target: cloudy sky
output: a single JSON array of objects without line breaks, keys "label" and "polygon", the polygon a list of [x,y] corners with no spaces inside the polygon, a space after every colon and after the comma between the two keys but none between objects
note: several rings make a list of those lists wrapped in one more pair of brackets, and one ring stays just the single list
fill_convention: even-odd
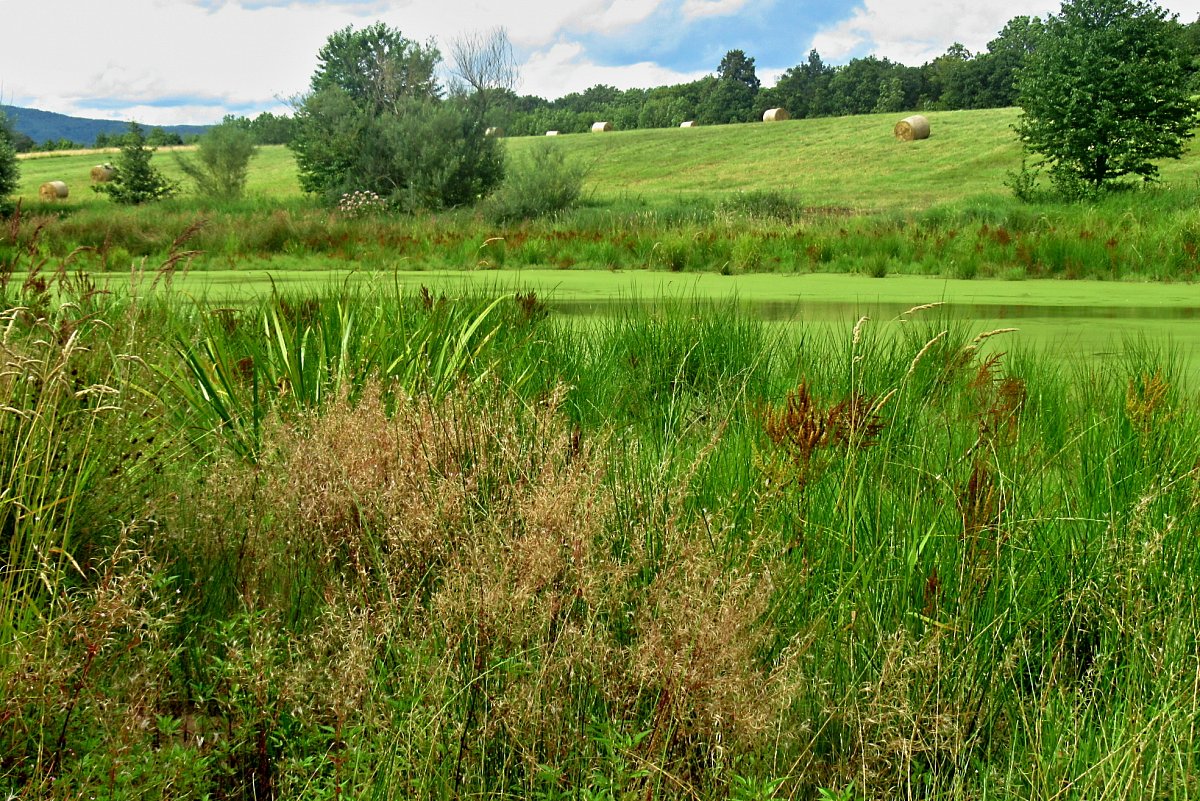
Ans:
[{"label": "cloudy sky", "polygon": [[[801,62],[814,46],[829,64],[872,53],[917,66],[959,41],[974,52],[984,47],[1013,15],[1057,12],[1058,0],[689,0],[189,0],[0,0],[0,102],[87,117],[138,120],[148,124],[211,123],[228,113],[254,115],[262,111],[285,112],[287,99],[303,91],[315,66],[315,54],[330,33],[347,25],[364,26],[380,19],[418,41],[434,40],[445,53],[456,36],[504,26],[523,65],[520,92],[552,98],[600,83],[626,88],[683,82],[714,72],[724,52],[738,47],[754,58],[760,79],[769,86],[783,70]],[[1189,23],[1200,14],[1200,0],[1166,0],[1161,4]]]}]

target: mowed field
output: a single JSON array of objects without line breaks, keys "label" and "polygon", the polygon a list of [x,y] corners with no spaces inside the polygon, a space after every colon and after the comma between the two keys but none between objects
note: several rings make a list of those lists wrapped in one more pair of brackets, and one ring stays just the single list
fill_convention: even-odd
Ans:
[{"label": "mowed field", "polygon": [[[1012,127],[1019,113],[1016,109],[927,113],[933,132],[928,140],[902,144],[891,136],[896,114],[676,129],[663,129],[507,139],[506,146],[513,159],[546,140],[588,165],[588,195],[597,202],[633,201],[658,206],[700,198],[713,200],[738,191],[771,190],[794,192],[806,205],[858,212],[901,209],[920,210],[935,205],[1006,196],[1005,175],[1020,166],[1021,150]],[[113,156],[106,150],[103,155],[87,153],[22,160],[21,198],[33,202],[43,181],[64,180],[72,190],[67,206],[96,199],[89,190],[89,168]],[[268,146],[252,163],[248,187],[249,195],[278,201],[300,197],[292,155],[284,146]],[[1163,178],[1174,185],[1200,180],[1200,159],[1191,152],[1181,161],[1162,164]],[[168,151],[157,154],[156,163],[169,176],[181,178]]]}]

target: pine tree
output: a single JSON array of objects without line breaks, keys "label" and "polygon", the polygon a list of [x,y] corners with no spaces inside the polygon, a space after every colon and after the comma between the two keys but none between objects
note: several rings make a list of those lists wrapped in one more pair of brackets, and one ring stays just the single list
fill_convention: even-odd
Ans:
[{"label": "pine tree", "polygon": [[154,150],[147,146],[145,131],[135,122],[131,122],[129,131],[124,137],[120,154],[115,161],[116,174],[111,181],[93,186],[94,191],[108,194],[112,200],[118,203],[135,205],[170,197],[178,191],[178,184],[163,175],[149,163]]},{"label": "pine tree", "polygon": [[7,196],[15,192],[19,181],[19,167],[11,134],[6,117],[0,112],[0,207],[4,206]]}]

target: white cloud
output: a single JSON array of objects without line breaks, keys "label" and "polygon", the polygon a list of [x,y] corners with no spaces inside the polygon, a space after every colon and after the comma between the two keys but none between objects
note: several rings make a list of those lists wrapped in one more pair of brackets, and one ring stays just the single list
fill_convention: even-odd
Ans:
[{"label": "white cloud", "polygon": [[[921,4],[900,3],[893,0],[864,0],[847,19],[822,29],[813,37],[811,45],[827,60],[837,62],[869,53],[915,67],[942,54],[955,42],[961,43],[973,52],[981,52],[1011,18],[1022,15],[1041,16],[1059,11],[1060,5],[1056,0],[926,0]],[[1180,16],[1181,21],[1190,22],[1200,13],[1200,0],[1168,0],[1163,7]],[[697,2],[719,2],[719,0],[693,0]]]},{"label": "white cloud", "polygon": [[600,66],[587,59],[583,46],[575,42],[559,42],[544,50],[534,53],[525,65],[525,81],[521,91],[547,98],[556,98],[568,93],[582,91],[599,83],[623,89],[638,87],[648,87],[692,81],[707,73],[702,72],[688,73],[676,71],[651,62],[646,62],[617,66]]},{"label": "white cloud", "polygon": [[663,0],[611,0],[600,4],[600,8],[582,18],[581,25],[570,26],[578,30],[583,29],[593,32],[612,33],[645,21],[661,6]]},{"label": "white cloud", "polygon": [[[0,101],[84,116],[125,119],[135,116],[149,124],[207,123],[248,108],[279,111],[284,99],[304,91],[316,63],[316,53],[329,34],[347,25],[362,26],[381,19],[417,41],[435,40],[444,52],[458,34],[504,25],[518,50],[534,54],[524,69],[524,91],[541,93],[545,88],[656,74],[653,65],[637,64],[616,68],[598,68],[584,60],[560,62],[546,56],[564,31],[614,33],[647,20],[664,0],[524,0],[519,9],[485,0],[369,0],[335,1],[263,0],[0,0],[0,14],[5,30],[0,48]],[[542,68],[568,70],[569,74],[539,74]],[[595,69],[596,79],[588,82],[579,71]]]},{"label": "white cloud", "polygon": [[987,42],[994,38],[1008,20],[1019,15],[1041,15],[1047,11],[1047,0],[927,0],[920,4],[897,3],[890,0],[865,0],[848,19],[822,30],[813,38],[812,45],[823,57],[835,62],[867,52],[909,65],[919,65],[941,54],[956,40],[973,52],[985,48]]},{"label": "white cloud", "polygon": [[750,0],[685,0],[682,7],[682,12],[686,20],[711,16],[729,15],[737,13],[745,7]]}]

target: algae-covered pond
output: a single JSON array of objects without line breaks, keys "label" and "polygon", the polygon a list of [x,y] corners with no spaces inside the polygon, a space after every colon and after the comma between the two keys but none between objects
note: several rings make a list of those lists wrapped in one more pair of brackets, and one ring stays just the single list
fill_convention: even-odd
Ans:
[{"label": "algae-covered pond", "polygon": [[195,272],[175,278],[174,289],[212,303],[234,303],[274,292],[335,291],[341,287],[419,290],[448,295],[535,291],[553,312],[578,320],[621,314],[624,308],[672,303],[737,303],[753,316],[773,322],[848,329],[865,315],[876,325],[898,325],[903,313],[919,305],[939,304],[921,315],[983,331],[1001,328],[1016,328],[1000,341],[1005,349],[1038,349],[1072,362],[1120,359],[1134,347],[1169,354],[1187,377],[1200,378],[1200,286],[1193,284],[1132,283],[1089,281],[1039,281],[961,280],[903,275],[880,278],[839,274],[758,274],[733,276],[682,273],[549,270],[367,272],[354,270],[288,271]]}]

